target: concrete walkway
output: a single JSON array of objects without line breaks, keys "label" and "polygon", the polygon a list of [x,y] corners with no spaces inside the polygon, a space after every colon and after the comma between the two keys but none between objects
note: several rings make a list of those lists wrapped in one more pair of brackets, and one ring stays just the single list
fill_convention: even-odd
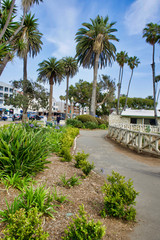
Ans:
[{"label": "concrete walkway", "polygon": [[95,165],[95,171],[96,171],[102,174],[102,168],[104,175],[111,174],[112,170],[116,171],[125,176],[126,176],[127,181],[130,177],[133,180],[136,191],[141,192],[137,198],[137,203],[136,207],[137,211],[137,217],[138,223],[134,231],[130,236],[131,240],[160,240],[160,165],[155,166],[151,166],[143,162],[137,161],[137,155],[133,153],[134,154],[127,154],[127,151],[120,151],[111,141],[104,139],[106,134],[106,130],[96,130],[92,131],[84,130],[80,130],[80,136],[77,140],[77,147],[76,152],[84,150],[85,153],[89,153],[90,155],[88,159],[91,163],[93,161]]}]

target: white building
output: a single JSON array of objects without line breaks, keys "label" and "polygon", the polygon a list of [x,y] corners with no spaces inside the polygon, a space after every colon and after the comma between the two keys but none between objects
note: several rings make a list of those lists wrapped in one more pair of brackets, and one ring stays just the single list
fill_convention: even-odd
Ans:
[{"label": "white building", "polygon": [[20,109],[16,108],[14,108],[11,104],[10,106],[4,105],[4,102],[5,96],[10,97],[11,97],[14,95],[12,94],[17,92],[16,89],[14,89],[12,85],[5,83],[0,81],[0,114],[1,114],[5,112],[6,114],[13,113],[20,113]]}]

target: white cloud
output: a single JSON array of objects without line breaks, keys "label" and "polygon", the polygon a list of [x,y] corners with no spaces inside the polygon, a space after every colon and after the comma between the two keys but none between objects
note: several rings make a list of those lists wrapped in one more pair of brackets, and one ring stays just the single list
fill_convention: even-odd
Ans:
[{"label": "white cloud", "polygon": [[131,5],[125,14],[125,24],[127,28],[130,35],[138,34],[142,33],[143,29],[147,23],[152,22],[157,22],[160,20],[159,16],[160,8],[160,0],[135,0]]},{"label": "white cloud", "polygon": [[[78,20],[80,13],[80,8],[77,8],[76,3],[78,1],[71,1],[74,2],[70,5],[65,1],[67,0],[61,0],[54,2],[54,3],[49,0],[47,4],[47,15],[48,13],[47,19],[50,19],[50,22],[47,27],[45,37],[47,41],[54,44],[54,49],[55,49],[51,54],[58,58],[64,57],[67,56],[74,56],[75,54],[75,44],[74,37],[75,39],[75,34],[78,28]],[[64,6],[60,8],[59,6]]]}]

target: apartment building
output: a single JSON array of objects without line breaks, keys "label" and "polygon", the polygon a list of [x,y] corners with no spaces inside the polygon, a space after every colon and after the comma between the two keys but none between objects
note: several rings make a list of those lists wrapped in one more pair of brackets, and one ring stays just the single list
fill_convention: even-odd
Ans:
[{"label": "apartment building", "polygon": [[4,113],[8,114],[6,113],[10,114],[8,113],[19,113],[20,111],[21,110],[17,108],[13,108],[13,106],[9,105],[11,106],[8,106],[4,105],[4,102],[5,96],[10,97],[12,97],[14,92],[15,94],[16,92],[16,91],[13,87],[12,85],[5,83],[0,81],[0,114]]}]

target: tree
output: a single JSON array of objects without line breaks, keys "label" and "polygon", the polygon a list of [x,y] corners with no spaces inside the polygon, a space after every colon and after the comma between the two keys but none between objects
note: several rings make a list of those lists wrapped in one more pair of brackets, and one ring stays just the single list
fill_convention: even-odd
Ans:
[{"label": "tree", "polygon": [[152,45],[152,65],[151,63],[152,71],[153,86],[153,90],[154,106],[154,110],[155,122],[157,126],[157,116],[156,101],[156,97],[155,80],[155,44],[160,41],[160,25],[151,23],[149,23],[145,26],[147,27],[143,29],[143,38],[146,38],[146,42]]},{"label": "tree", "polygon": [[38,71],[38,80],[41,81],[45,82],[48,81],[50,85],[49,105],[49,109],[48,120],[49,122],[52,118],[52,108],[53,90],[53,85],[57,83],[59,83],[60,84],[64,76],[64,71],[63,66],[61,61],[57,61],[57,59],[53,57],[54,58],[50,58],[47,60],[45,60],[40,63],[39,62],[39,67],[37,71]]},{"label": "tree", "polygon": [[92,87],[92,83],[86,82],[88,81],[83,81],[81,78],[77,84],[76,82],[75,86],[71,85],[69,88],[69,98],[70,100],[72,96],[74,98],[74,102],[75,104],[77,103],[81,105],[82,109],[85,107],[89,107],[90,108],[91,103]]},{"label": "tree", "polygon": [[101,74],[103,75],[101,76],[99,76],[99,80],[98,85],[97,83],[99,89],[98,89],[97,100],[98,103],[97,104],[98,107],[104,104],[107,105],[108,105],[112,102],[114,101],[115,97],[115,89],[116,89],[115,85],[115,81],[113,80],[111,80],[110,76],[106,75]]},{"label": "tree", "polygon": [[28,110],[28,108],[32,109],[33,110],[39,110],[39,108],[46,108],[48,104],[48,95],[46,91],[43,86],[42,86],[36,82],[28,81],[30,80],[25,81],[26,87],[26,93],[24,96],[23,92],[24,80],[15,81],[17,80],[11,82],[14,89],[15,87],[19,92],[18,94],[16,93],[13,94],[13,97],[5,97],[5,105],[12,105],[13,107],[17,107]]},{"label": "tree", "polygon": [[116,24],[115,23],[115,22],[110,23],[108,22],[109,20],[108,16],[104,18],[98,15],[95,20],[91,19],[91,24],[89,23],[85,23],[81,24],[86,28],[80,28],[76,34],[76,38],[75,39],[77,43],[76,50],[76,57],[78,58],[78,62],[84,67],[89,68],[93,67],[94,72],[93,81],[92,93],[90,114],[94,116],[95,116],[96,100],[97,77],[98,72],[98,68],[101,67],[101,68],[107,66],[107,64],[111,65],[113,60],[115,60],[116,47],[114,45],[111,41],[118,41],[118,39],[112,34],[118,30],[111,27]]},{"label": "tree", "polygon": [[[154,109],[154,103],[153,99],[149,99],[147,96],[147,98],[143,99],[145,98],[128,98],[127,104],[128,106],[128,108],[135,109],[146,109],[150,110]],[[122,97],[120,97],[120,105],[123,109],[124,108],[126,100],[126,96]],[[114,102],[114,106],[113,104],[114,107],[117,106],[117,100],[118,102],[117,98]]]},{"label": "tree", "polygon": [[[15,50],[15,44],[14,42],[17,35],[21,30],[23,27],[24,22],[27,12],[32,4],[37,3],[35,4],[39,4],[39,2],[43,2],[43,0],[24,0],[20,1],[22,2],[23,15],[20,22],[19,23],[14,21],[13,21],[16,16],[15,0],[3,0],[2,4],[2,8],[0,9],[1,13],[1,17],[0,22],[1,20],[0,29],[0,41],[1,41],[0,45],[4,43],[7,49],[7,52],[1,61],[0,66],[0,75],[1,75],[7,64],[13,57],[16,51]],[[1,53],[1,49],[0,47],[0,51]]]},{"label": "tree", "polygon": [[64,73],[67,79],[66,92],[66,114],[65,119],[69,118],[68,117],[68,97],[69,81],[69,77],[71,77],[71,78],[76,75],[77,71],[78,73],[78,69],[77,60],[74,58],[70,57],[66,57],[62,59],[62,63],[64,68]]},{"label": "tree", "polygon": [[[24,26],[21,31],[17,36],[17,46],[18,44],[17,54],[19,57],[23,59],[23,85],[24,83],[23,90],[23,94],[25,97],[26,91],[27,75],[27,61],[28,55],[34,57],[38,54],[41,49],[41,45],[43,44],[41,40],[42,34],[38,31],[37,27],[38,27],[37,19],[34,18],[34,15],[30,15],[32,14],[30,13],[26,15],[24,22]],[[23,117],[22,121],[26,121],[27,116],[27,112],[25,108],[23,110]]]},{"label": "tree", "polygon": [[120,67],[119,73],[118,88],[118,95],[117,99],[118,97],[117,106],[117,115],[119,115],[119,111],[120,95],[121,89],[123,76],[123,72],[124,64],[127,63],[128,59],[128,54],[124,51],[119,52],[121,53],[117,53],[116,58],[116,60]]},{"label": "tree", "polygon": [[125,106],[124,106],[123,110],[126,110],[127,105],[127,101],[129,93],[130,86],[133,75],[134,68],[139,66],[137,65],[140,63],[139,59],[135,56],[133,57],[128,58],[128,66],[129,66],[131,70],[131,74],[130,79],[128,85],[127,93],[125,102]]}]

